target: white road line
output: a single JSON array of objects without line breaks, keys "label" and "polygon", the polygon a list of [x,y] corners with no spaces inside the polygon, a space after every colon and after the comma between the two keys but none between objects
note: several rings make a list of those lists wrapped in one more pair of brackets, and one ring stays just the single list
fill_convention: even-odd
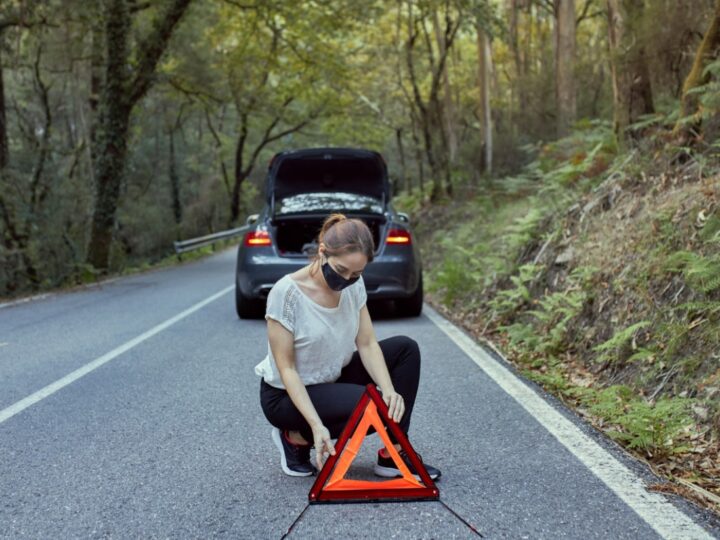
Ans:
[{"label": "white road line", "polygon": [[448,336],[492,379],[508,394],[512,397],[630,507],[662,537],[668,539],[713,539],[708,532],[659,494],[647,491],[642,480],[556,410],[509,370],[489,355],[472,339],[425,304],[422,312]]},{"label": "white road line", "polygon": [[235,285],[231,285],[169,319],[96,359],[6,408],[0,411],[0,424],[34,404],[49,396],[80,378],[169,327],[234,289]]}]

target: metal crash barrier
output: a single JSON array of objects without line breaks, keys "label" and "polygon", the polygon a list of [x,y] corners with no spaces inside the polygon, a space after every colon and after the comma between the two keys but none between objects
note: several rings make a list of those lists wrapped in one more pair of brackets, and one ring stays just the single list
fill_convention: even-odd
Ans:
[{"label": "metal crash barrier", "polygon": [[223,231],[196,238],[180,241],[174,241],[173,243],[176,254],[179,254],[212,244],[218,241],[241,235],[250,230],[249,224],[238,228]]},{"label": "metal crash barrier", "polygon": [[212,244],[217,241],[241,235],[249,231],[253,225],[257,222],[259,214],[250,214],[246,220],[246,225],[240,227],[219,232],[187,240],[173,242],[175,251],[178,256],[182,253]]}]

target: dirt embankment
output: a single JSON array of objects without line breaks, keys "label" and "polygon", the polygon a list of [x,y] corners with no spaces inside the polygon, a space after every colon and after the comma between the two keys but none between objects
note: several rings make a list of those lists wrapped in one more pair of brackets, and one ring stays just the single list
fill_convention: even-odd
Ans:
[{"label": "dirt embankment", "polygon": [[[488,284],[479,280],[456,301],[441,287],[430,287],[426,298],[435,308],[480,339],[490,341],[528,376],[540,383],[673,482],[656,489],[678,492],[720,513],[720,176],[705,177],[697,161],[609,176],[562,211],[539,220],[537,233],[515,254],[505,254],[514,260],[515,273],[496,275]],[[426,270],[431,282],[442,270],[448,251],[438,244],[438,230],[451,240],[461,222],[476,217],[475,200],[449,203],[443,206],[427,205],[414,216]],[[526,334],[540,330],[554,336],[552,341],[534,339]],[[517,268],[528,265],[529,279],[519,282]],[[509,307],[497,301],[500,296],[519,299]],[[492,203],[499,214],[509,198]],[[528,296],[506,294],[523,286]]]}]

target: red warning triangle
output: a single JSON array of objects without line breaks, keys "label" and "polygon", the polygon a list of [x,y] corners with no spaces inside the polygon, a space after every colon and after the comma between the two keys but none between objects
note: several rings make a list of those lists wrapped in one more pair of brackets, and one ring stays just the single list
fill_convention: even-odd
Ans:
[{"label": "red warning triangle", "polygon": [[[310,491],[309,496],[310,503],[403,501],[412,500],[438,500],[439,492],[407,438],[397,424],[389,419],[387,407],[375,386],[369,383],[335,445],[335,456],[329,456]],[[370,426],[374,427],[403,477],[384,481],[372,481],[345,479],[344,477],[360,448]],[[386,431],[385,426],[389,429],[408,456],[413,466],[420,477],[420,481],[410,472],[392,443]]]}]

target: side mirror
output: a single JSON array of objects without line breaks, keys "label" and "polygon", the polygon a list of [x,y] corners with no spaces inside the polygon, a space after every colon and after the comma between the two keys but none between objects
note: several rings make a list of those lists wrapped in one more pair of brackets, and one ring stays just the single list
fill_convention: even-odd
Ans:
[{"label": "side mirror", "polygon": [[409,223],[410,221],[409,215],[407,213],[401,212],[397,212],[397,215],[400,221],[402,221],[406,223]]},{"label": "side mirror", "polygon": [[259,218],[259,214],[252,214],[247,217],[246,222],[247,225],[251,225],[257,222],[258,218]]}]

